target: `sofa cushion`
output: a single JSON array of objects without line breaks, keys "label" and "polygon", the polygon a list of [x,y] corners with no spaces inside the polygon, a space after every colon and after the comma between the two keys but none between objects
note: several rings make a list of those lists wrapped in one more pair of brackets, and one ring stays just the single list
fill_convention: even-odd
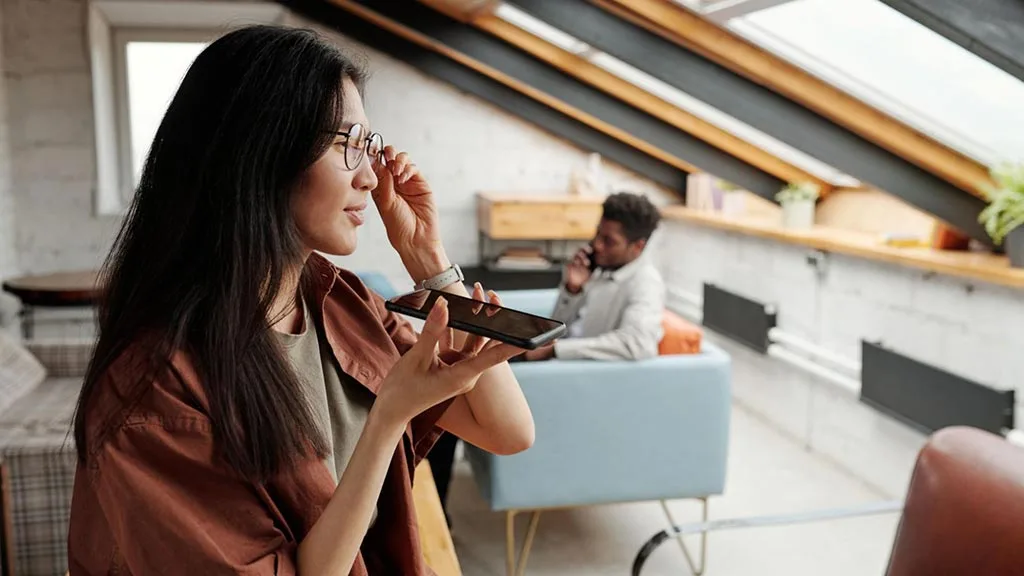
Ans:
[{"label": "sofa cushion", "polygon": [[664,334],[659,344],[659,355],[694,354],[701,353],[702,329],[673,312],[667,309],[663,312],[662,325]]}]

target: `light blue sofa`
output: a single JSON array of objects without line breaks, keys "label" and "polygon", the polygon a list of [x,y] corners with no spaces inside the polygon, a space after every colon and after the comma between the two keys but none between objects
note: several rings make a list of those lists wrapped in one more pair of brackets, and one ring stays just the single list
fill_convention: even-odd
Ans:
[{"label": "light blue sofa", "polygon": [[[515,573],[514,514],[527,510],[533,513],[518,565],[525,563],[541,509],[625,502],[696,498],[702,500],[706,517],[707,497],[723,493],[726,474],[730,412],[730,357],[712,344],[704,341],[701,354],[662,357],[636,362],[557,361],[512,364],[537,422],[534,447],[514,456],[496,456],[467,445],[467,455],[478,487],[492,510],[507,512],[509,573]],[[501,292],[504,305],[540,315],[551,313],[557,293],[550,289]],[[703,541],[700,567],[692,566],[698,573],[703,567]]]}]

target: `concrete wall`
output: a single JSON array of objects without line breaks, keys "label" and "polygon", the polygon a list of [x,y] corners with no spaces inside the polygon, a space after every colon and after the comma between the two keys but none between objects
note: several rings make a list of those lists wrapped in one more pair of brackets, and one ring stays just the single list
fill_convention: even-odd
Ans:
[{"label": "concrete wall", "polygon": [[[97,217],[93,208],[95,172],[93,118],[85,22],[85,3],[80,0],[3,0],[4,67],[8,74],[10,113],[9,131],[14,164],[12,175],[14,195],[17,202],[16,247],[22,270],[36,272],[97,266],[108,250],[120,220],[115,217]],[[374,127],[391,143],[409,152],[434,186],[441,212],[444,239],[453,260],[471,264],[476,253],[474,194],[481,189],[557,193],[565,191],[571,169],[586,162],[586,152],[498,109],[381,54],[347,43],[366,55],[373,75],[367,88],[367,109]],[[370,268],[383,271],[398,282],[406,279],[398,257],[390,250],[379,221],[372,218],[362,233],[360,250],[340,263],[355,269]],[[665,196],[653,183],[622,169],[610,168],[610,177],[621,187]],[[304,24],[295,18],[289,24]]]},{"label": "concrete wall", "polygon": [[[807,261],[811,250],[774,241],[677,222],[668,222],[655,248],[668,285],[699,295],[705,281],[761,302],[777,304],[779,328],[810,340],[844,356],[860,361],[860,340],[880,342],[902,354],[1000,390],[1016,389],[1018,400],[1024,392],[1020,351],[1024,348],[1024,291],[978,282],[973,282],[868,260],[831,254],[819,269]],[[775,420],[796,433],[806,428],[803,393],[775,392],[768,386],[760,390],[750,390],[745,398],[775,416]],[[1024,412],[1018,403],[1017,425],[1024,425]],[[819,422],[829,422],[819,414]]]},{"label": "concrete wall", "polygon": [[[3,55],[4,15],[0,10],[0,280],[15,275],[18,270],[18,265],[15,244],[15,202],[10,178],[11,162],[8,123],[9,125],[7,87],[8,69]],[[12,324],[15,304],[12,298],[0,293],[0,328]]]},{"label": "concrete wall", "polygon": [[[490,105],[420,72],[410,66],[341,36],[327,32],[331,38],[357,55],[363,55],[369,63],[371,76],[366,89],[365,106],[374,130],[381,133],[386,142],[408,152],[433,186],[443,226],[443,240],[452,260],[461,263],[475,262],[477,257],[477,239],[475,194],[480,191],[562,194],[566,192],[572,169],[584,166],[587,160],[586,152]],[[396,253],[389,249],[383,227],[376,217],[361,231],[360,248],[353,256],[337,261],[351,269],[376,268],[404,282],[406,277]],[[646,193],[655,201],[664,202],[674,197],[668,191],[636,174],[604,161],[606,176],[615,188]],[[304,19],[291,17],[288,25],[317,27]]]},{"label": "concrete wall", "polygon": [[16,247],[20,268],[28,273],[98,266],[109,245],[118,222],[116,218],[95,218],[93,208],[95,170],[90,77],[85,29],[86,3],[78,0],[3,0],[3,44],[9,108],[8,126],[13,167],[10,173],[16,202]]}]

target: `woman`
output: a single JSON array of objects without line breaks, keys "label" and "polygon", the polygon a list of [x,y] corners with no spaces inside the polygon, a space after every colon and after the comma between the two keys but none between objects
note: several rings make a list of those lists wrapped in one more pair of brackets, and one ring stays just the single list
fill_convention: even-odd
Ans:
[{"label": "woman", "polygon": [[[209,46],[190,68],[158,129],[133,203],[107,263],[98,343],[74,419],[79,467],[75,482],[69,539],[70,574],[427,574],[418,546],[411,496],[411,473],[443,429],[496,454],[525,450],[533,441],[533,418],[506,361],[521,350],[449,332],[444,302],[435,307],[418,338],[405,320],[385,310],[382,299],[317,253],[352,254],[368,197],[372,195],[394,248],[414,281],[452,281],[430,189],[412,162],[372,134],[361,101],[362,72],[338,51],[309,31],[257,26],[230,33]],[[465,295],[461,282],[443,289]]]}]

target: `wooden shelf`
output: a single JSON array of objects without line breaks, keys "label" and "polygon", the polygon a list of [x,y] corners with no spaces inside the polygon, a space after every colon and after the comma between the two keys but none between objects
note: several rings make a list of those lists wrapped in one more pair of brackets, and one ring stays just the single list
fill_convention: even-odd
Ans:
[{"label": "wooden shelf", "polygon": [[477,216],[479,230],[489,238],[497,240],[587,240],[593,237],[601,215],[603,198],[562,194],[556,195],[498,194],[478,193]]},{"label": "wooden shelf", "polygon": [[689,222],[695,224],[822,250],[865,258],[943,274],[1017,288],[1024,288],[1024,269],[1011,268],[1008,258],[996,254],[976,252],[943,251],[926,248],[903,248],[884,245],[876,235],[853,231],[819,226],[807,231],[799,231],[782,228],[777,221],[750,217],[724,217],[718,214],[697,211],[681,206],[671,206],[661,209],[665,219]]}]

